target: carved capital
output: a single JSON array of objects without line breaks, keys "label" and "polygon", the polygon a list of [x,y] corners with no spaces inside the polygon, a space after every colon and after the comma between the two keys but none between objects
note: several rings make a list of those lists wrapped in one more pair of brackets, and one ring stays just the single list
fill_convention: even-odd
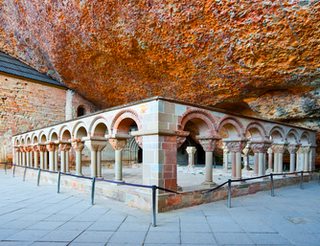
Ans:
[{"label": "carved capital", "polygon": [[285,145],[283,144],[273,144],[272,147],[273,152],[276,153],[282,153],[282,155],[285,151]]},{"label": "carved capital", "polygon": [[250,146],[254,153],[267,153],[268,150],[271,145],[270,143],[260,142],[252,142],[250,145]]},{"label": "carved capital", "polygon": [[47,151],[47,147],[44,145],[39,145],[39,151],[42,152],[46,152]]},{"label": "carved capital", "polygon": [[176,130],[177,138],[177,148],[181,147],[182,145],[185,141],[187,137],[188,135],[189,137],[190,132],[186,131],[178,130],[177,132]]},{"label": "carved capital", "polygon": [[196,147],[192,146],[190,146],[186,148],[186,152],[190,155],[191,155],[195,154],[196,150]]},{"label": "carved capital", "polygon": [[245,146],[245,142],[243,141],[229,141],[225,142],[225,144],[226,146],[230,152],[241,152],[242,150]]},{"label": "carved capital", "polygon": [[51,152],[55,151],[56,147],[56,144],[53,142],[51,142],[46,145],[48,151]]},{"label": "carved capital", "polygon": [[121,150],[125,147],[127,140],[125,139],[121,139],[111,138],[110,140],[109,138],[109,143],[110,143],[114,150]]},{"label": "carved capital", "polygon": [[41,148],[37,145],[35,145],[32,147],[34,152],[38,152],[40,149]]},{"label": "carved capital", "polygon": [[66,152],[70,150],[71,148],[71,144],[69,143],[63,143],[59,144],[59,147],[60,151],[65,151]]},{"label": "carved capital", "polygon": [[298,149],[297,145],[289,145],[287,148],[290,154],[295,154],[296,153]]},{"label": "carved capital", "polygon": [[205,152],[213,152],[215,148],[216,144],[216,139],[208,138],[207,139],[201,138],[203,139],[199,139],[199,141]]},{"label": "carved capital", "polygon": [[75,151],[80,151],[81,153],[82,149],[83,151],[84,145],[81,140],[82,139],[73,139],[72,142],[72,146]]}]

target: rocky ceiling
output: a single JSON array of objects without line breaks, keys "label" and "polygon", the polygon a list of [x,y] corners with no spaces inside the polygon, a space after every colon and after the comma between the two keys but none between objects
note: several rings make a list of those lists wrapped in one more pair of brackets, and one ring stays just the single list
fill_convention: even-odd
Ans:
[{"label": "rocky ceiling", "polygon": [[320,99],[320,0],[241,1],[237,0],[111,0],[107,1],[91,0],[70,1],[64,0],[0,0],[0,49],[12,55],[57,79],[103,108],[157,95],[171,97],[201,104],[217,106],[244,113],[274,119],[283,120],[319,129]]}]

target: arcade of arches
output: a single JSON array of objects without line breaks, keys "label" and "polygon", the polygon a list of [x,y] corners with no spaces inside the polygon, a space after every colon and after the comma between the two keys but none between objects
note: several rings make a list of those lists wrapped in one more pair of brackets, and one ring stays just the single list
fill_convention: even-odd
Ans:
[{"label": "arcade of arches", "polygon": [[13,154],[15,163],[54,171],[70,172],[83,176],[85,152],[91,164],[84,166],[91,177],[102,177],[104,173],[102,153],[108,149],[114,156],[113,178],[118,181],[126,180],[124,174],[123,155],[124,149],[128,149],[127,154],[132,159],[141,161],[141,184],[156,185],[166,188],[176,190],[180,188],[178,177],[178,164],[185,165],[187,169],[199,168],[199,164],[204,173],[201,185],[211,187],[215,185],[218,181],[213,178],[216,169],[224,173],[228,178],[240,179],[244,173],[256,176],[271,172],[278,173],[305,170],[313,170],[315,161],[316,134],[313,130],[276,122],[236,115],[231,113],[156,97],[124,106],[109,109],[55,125],[13,136]]}]

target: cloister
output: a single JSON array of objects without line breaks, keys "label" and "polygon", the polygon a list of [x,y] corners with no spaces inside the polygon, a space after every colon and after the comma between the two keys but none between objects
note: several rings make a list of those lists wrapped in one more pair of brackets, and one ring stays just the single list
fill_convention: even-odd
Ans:
[{"label": "cloister", "polygon": [[[43,128],[30,131],[14,136],[12,140],[13,148],[13,162],[19,165],[64,172],[70,172],[83,176],[83,151],[85,147],[90,153],[90,177],[103,177],[102,157],[107,145],[111,145],[114,151],[114,180],[119,181],[126,180],[123,171],[122,153],[125,146],[134,145],[135,152],[142,151],[141,173],[142,177],[141,183],[147,185],[156,185],[167,189],[185,191],[180,185],[177,176],[177,169],[179,161],[191,168],[203,160],[204,178],[200,187],[213,187],[218,181],[213,178],[213,161],[223,165],[220,170],[228,177],[240,180],[245,172],[253,176],[260,176],[270,172],[277,173],[299,171],[309,171],[314,169],[315,160],[316,134],[313,130],[278,122],[239,115],[217,109],[190,104],[160,97],[156,97],[137,102],[104,110],[72,120]],[[159,192],[158,197],[165,196],[164,192]],[[74,155],[75,169],[71,166]],[[253,159],[253,165],[250,165],[250,155]],[[165,202],[158,205],[167,206]]]}]

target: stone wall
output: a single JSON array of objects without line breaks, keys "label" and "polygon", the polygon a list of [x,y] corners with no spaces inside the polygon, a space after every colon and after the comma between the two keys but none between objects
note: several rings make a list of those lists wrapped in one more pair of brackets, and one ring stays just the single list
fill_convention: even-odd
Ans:
[{"label": "stone wall", "polygon": [[[1,159],[5,159],[3,155],[6,155],[6,159],[10,160],[12,158],[11,147],[11,137],[13,135],[34,129],[51,125],[65,120],[66,95],[67,91],[64,87],[57,87],[32,81],[10,76],[4,74],[0,74],[0,143]],[[93,112],[96,108],[92,104],[79,96],[76,93],[72,102],[72,107],[76,108],[79,104],[87,106],[89,112]],[[74,113],[72,117],[76,117]]]}]

